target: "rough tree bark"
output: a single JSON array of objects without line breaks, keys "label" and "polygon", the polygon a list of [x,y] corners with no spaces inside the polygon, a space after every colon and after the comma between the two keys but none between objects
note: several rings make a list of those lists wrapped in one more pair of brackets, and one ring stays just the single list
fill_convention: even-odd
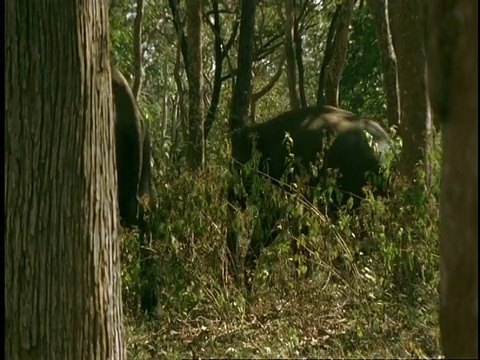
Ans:
[{"label": "rough tree bark", "polygon": [[300,101],[297,89],[296,58],[294,40],[296,38],[295,33],[295,9],[294,0],[285,0],[285,23],[284,27],[285,37],[286,70],[288,89],[289,93],[290,107],[292,109],[296,109],[300,108]]},{"label": "rough tree bark", "polygon": [[397,61],[393,46],[392,36],[390,30],[390,25],[388,13],[388,4],[389,0],[369,0],[368,5],[374,18],[378,41],[379,48],[382,60],[384,89],[385,89],[387,105],[387,118],[389,126],[399,126],[399,95],[397,75]]},{"label": "rough tree bark", "polygon": [[325,75],[325,92],[327,104],[334,106],[339,106],[339,87],[341,76],[346,60],[348,48],[349,32],[349,28],[351,21],[355,0],[344,0],[341,6],[336,25],[334,40],[334,49],[333,54]]},{"label": "rough tree bark", "polygon": [[204,120],[203,113],[204,109],[203,102],[203,77],[202,54],[202,0],[189,0],[187,8],[187,37],[189,60],[186,70],[189,74],[188,78],[189,92],[188,136],[186,153],[187,157],[187,161],[192,169],[197,169],[203,167],[205,158],[204,149]]},{"label": "rough tree bark", "polygon": [[144,7],[144,0],[137,0],[136,15],[134,24],[133,35],[133,44],[134,66],[135,71],[134,80],[133,84],[132,91],[136,99],[137,99],[141,89],[142,81],[142,26]]},{"label": "rough tree bark", "polygon": [[395,19],[391,24],[394,33],[393,42],[397,59],[397,67],[400,107],[400,120],[399,133],[403,142],[403,152],[399,170],[408,179],[413,179],[415,168],[418,162],[426,159],[427,150],[431,135],[429,127],[431,122],[427,88],[427,73],[424,34],[424,26],[425,12],[423,1],[419,0],[391,0],[389,7],[389,17]]},{"label": "rough tree bark", "polygon": [[108,25],[108,9],[104,1],[20,0],[6,3],[6,210],[6,295],[6,359],[124,359],[126,354],[123,342],[119,247],[117,239],[117,199],[114,144],[114,130],[109,59]]},{"label": "rough tree bark", "polygon": [[430,19],[430,33],[428,55],[430,92],[435,113],[443,125],[443,157],[440,208],[440,272],[441,276],[440,293],[440,322],[442,347],[446,358],[478,358],[478,1],[460,0],[454,2],[446,0],[437,0],[431,4]]}]

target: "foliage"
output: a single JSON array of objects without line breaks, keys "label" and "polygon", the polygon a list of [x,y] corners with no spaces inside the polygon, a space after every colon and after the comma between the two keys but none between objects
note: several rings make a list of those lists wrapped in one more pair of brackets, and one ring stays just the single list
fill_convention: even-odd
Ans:
[{"label": "foliage", "polygon": [[[154,319],[147,318],[139,309],[139,293],[145,284],[139,283],[141,251],[136,232],[124,234],[122,241],[123,277],[123,296],[129,355],[131,359],[205,357],[307,357],[311,358],[433,357],[439,354],[437,317],[439,160],[441,154],[438,137],[429,157],[434,165],[429,179],[420,166],[412,185],[400,178],[395,173],[396,155],[387,161],[387,169],[394,188],[387,199],[375,199],[370,193],[357,213],[342,212],[335,224],[298,195],[289,195],[259,178],[255,181],[253,198],[246,212],[241,215],[243,253],[252,234],[258,212],[255,201],[265,199],[290,215],[277,225],[284,229],[275,244],[263,251],[254,281],[257,297],[249,304],[242,289],[234,286],[228,274],[225,241],[228,218],[225,192],[232,175],[228,171],[230,148],[227,132],[232,80],[224,81],[218,111],[206,147],[208,165],[202,173],[192,174],[184,169],[177,156],[182,145],[180,112],[186,83],[182,61],[179,71],[183,89],[174,81],[177,41],[166,0],[153,0],[145,4],[144,37],[148,55],[144,70],[144,82],[139,101],[141,111],[151,124],[157,206],[151,217],[152,241],[146,250],[153,264],[150,270],[156,284],[152,290],[159,296],[160,302]],[[341,84],[341,103],[344,108],[373,116],[384,116],[385,96],[382,90],[380,62],[373,21],[364,7],[354,12],[348,57]],[[326,8],[314,7],[309,14],[303,40],[307,100],[314,103],[326,32],[335,2],[326,2]],[[112,16],[112,58],[124,73],[133,74],[131,49],[133,18],[126,15],[135,11],[135,2],[122,0]],[[303,280],[304,266],[296,273],[289,244],[294,226],[310,223],[312,234],[300,241],[310,249],[313,265],[313,278]],[[276,84],[257,104],[257,120],[266,119],[288,109],[285,74]],[[256,47],[283,28],[274,3],[263,1],[258,4],[262,12],[257,23]],[[254,92],[263,87],[274,73],[281,47],[255,65]],[[205,79],[213,79],[213,33],[204,25]],[[230,36],[236,8],[222,14],[224,42]],[[320,205],[335,194],[335,182],[333,178],[317,194]],[[229,74],[235,64],[236,52],[234,45],[224,67],[224,75]],[[211,87],[206,80],[206,100],[208,105]],[[402,145],[397,142],[392,145],[398,155]]]},{"label": "foliage", "polygon": [[349,44],[349,49],[347,57],[347,62],[342,75],[341,86],[341,103],[343,107],[355,112],[364,114],[368,114],[373,117],[384,117],[386,110],[386,98],[383,89],[381,61],[373,17],[369,12],[366,6],[355,11],[352,20],[352,29]]},{"label": "foliage", "polygon": [[[412,188],[396,177],[393,194],[387,199],[374,198],[370,193],[355,216],[344,212],[334,225],[299,196],[290,196],[260,178],[254,185],[254,194],[285,209],[290,215],[278,225],[285,230],[272,247],[265,249],[256,272],[255,285],[258,298],[249,305],[242,290],[234,286],[226,274],[225,233],[228,221],[225,189],[230,176],[225,165],[211,165],[200,176],[174,170],[157,179],[158,206],[153,215],[153,242],[150,250],[156,262],[156,277],[161,301],[156,320],[148,320],[138,310],[137,264],[140,257],[135,235],[124,238],[124,300],[128,322],[129,349],[132,359],[150,357],[149,351],[171,357],[188,357],[194,354],[207,357],[434,357],[440,352],[437,342],[438,230],[438,147],[436,147],[434,176],[431,187],[427,186],[424,173],[420,168]],[[314,270],[312,279],[297,278],[289,245],[295,220],[312,225],[312,233],[307,244],[312,254]],[[252,204],[242,218],[244,252],[253,230],[258,209]],[[333,180],[325,189],[325,199],[333,190]]]}]

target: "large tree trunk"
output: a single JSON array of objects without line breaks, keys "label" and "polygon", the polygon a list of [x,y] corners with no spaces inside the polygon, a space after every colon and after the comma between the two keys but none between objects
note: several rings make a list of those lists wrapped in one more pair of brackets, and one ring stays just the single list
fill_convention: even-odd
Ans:
[{"label": "large tree trunk", "polygon": [[6,359],[121,359],[125,357],[122,329],[122,308],[119,257],[114,131],[109,58],[108,27],[108,10],[103,1],[94,2],[53,0],[19,0],[6,3],[6,210],[6,295]]},{"label": "large tree trunk", "polygon": [[424,38],[424,18],[425,14],[423,2],[419,0],[391,0],[391,6],[389,6],[389,17],[395,19],[392,23],[394,36],[393,42],[397,59],[397,66],[400,106],[400,123],[399,132],[403,142],[403,151],[400,170],[408,179],[413,179],[415,167],[419,161],[424,160],[430,136],[429,127],[431,120],[428,100],[427,83],[427,71]]},{"label": "large tree trunk", "polygon": [[187,161],[192,169],[196,169],[203,166],[204,162],[204,144],[203,91],[202,42],[202,0],[189,0],[187,8],[187,38],[189,54],[189,61],[187,65],[189,88],[189,116],[187,148]]},{"label": "large tree trunk", "polygon": [[429,45],[429,75],[432,104],[436,114],[443,125],[443,161],[442,168],[440,230],[440,270],[441,278],[440,317],[441,339],[445,357],[450,359],[461,358],[478,358],[478,1],[460,0],[454,2],[443,0],[432,2],[431,23],[428,28],[432,30]]},{"label": "large tree trunk", "polygon": [[388,4],[389,0],[369,0],[368,4],[374,18],[378,41],[379,48],[382,60],[384,89],[385,89],[387,105],[387,118],[389,126],[399,126],[399,95],[397,75],[397,61],[393,46],[388,13]]},{"label": "large tree trunk", "polygon": [[334,106],[339,106],[339,88],[341,77],[346,60],[348,48],[349,32],[349,28],[351,21],[355,0],[344,0],[341,6],[341,9],[337,21],[334,39],[334,48],[331,60],[325,75],[325,92],[327,104]]}]

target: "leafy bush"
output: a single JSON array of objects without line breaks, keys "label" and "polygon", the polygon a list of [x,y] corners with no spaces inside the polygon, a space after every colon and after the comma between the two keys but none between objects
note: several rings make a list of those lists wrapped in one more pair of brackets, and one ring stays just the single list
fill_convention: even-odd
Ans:
[{"label": "leafy bush", "polygon": [[[138,311],[139,272],[137,264],[141,257],[136,234],[129,235],[124,241],[124,301],[128,319],[130,357],[142,359],[150,348],[170,356],[191,356],[192,352],[211,357],[240,356],[308,357],[433,356],[439,352],[437,343],[438,229],[438,209],[440,148],[438,138],[432,154],[432,177],[428,180],[420,165],[414,182],[405,182],[390,168],[393,190],[387,199],[375,198],[368,188],[366,199],[354,215],[345,208],[334,224],[299,194],[290,195],[260,177],[255,180],[248,210],[241,215],[243,254],[253,232],[258,214],[258,199],[268,199],[268,205],[282,208],[288,216],[277,225],[283,230],[276,242],[262,252],[255,278],[256,299],[248,304],[243,289],[234,286],[228,274],[225,235],[229,219],[227,215],[226,188],[231,176],[226,162],[212,162],[201,175],[179,170],[175,164],[164,164],[163,174],[155,179],[159,205],[152,215],[152,242],[150,252],[155,261],[153,271],[160,304],[156,319],[148,320]],[[308,238],[301,239],[302,244],[308,247],[313,265],[313,275],[309,280],[297,276],[289,244],[292,237],[292,229],[307,223],[312,227]],[[318,192],[318,199],[327,199],[336,191],[333,180]],[[228,149],[223,141],[217,148],[222,154],[216,159],[227,159]],[[135,340],[140,336],[148,338],[148,345]],[[396,143],[394,147],[398,153],[402,144]],[[392,158],[387,162],[389,167],[395,163]],[[300,276],[306,267],[300,266]]]}]

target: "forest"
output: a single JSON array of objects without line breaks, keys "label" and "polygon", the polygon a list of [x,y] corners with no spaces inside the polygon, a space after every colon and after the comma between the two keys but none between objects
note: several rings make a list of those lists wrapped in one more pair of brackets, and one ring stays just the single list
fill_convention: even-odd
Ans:
[{"label": "forest", "polygon": [[344,358],[478,358],[478,2],[467,0],[288,0],[280,1],[258,0],[19,0],[6,3],[5,156],[5,353],[7,359]]}]

